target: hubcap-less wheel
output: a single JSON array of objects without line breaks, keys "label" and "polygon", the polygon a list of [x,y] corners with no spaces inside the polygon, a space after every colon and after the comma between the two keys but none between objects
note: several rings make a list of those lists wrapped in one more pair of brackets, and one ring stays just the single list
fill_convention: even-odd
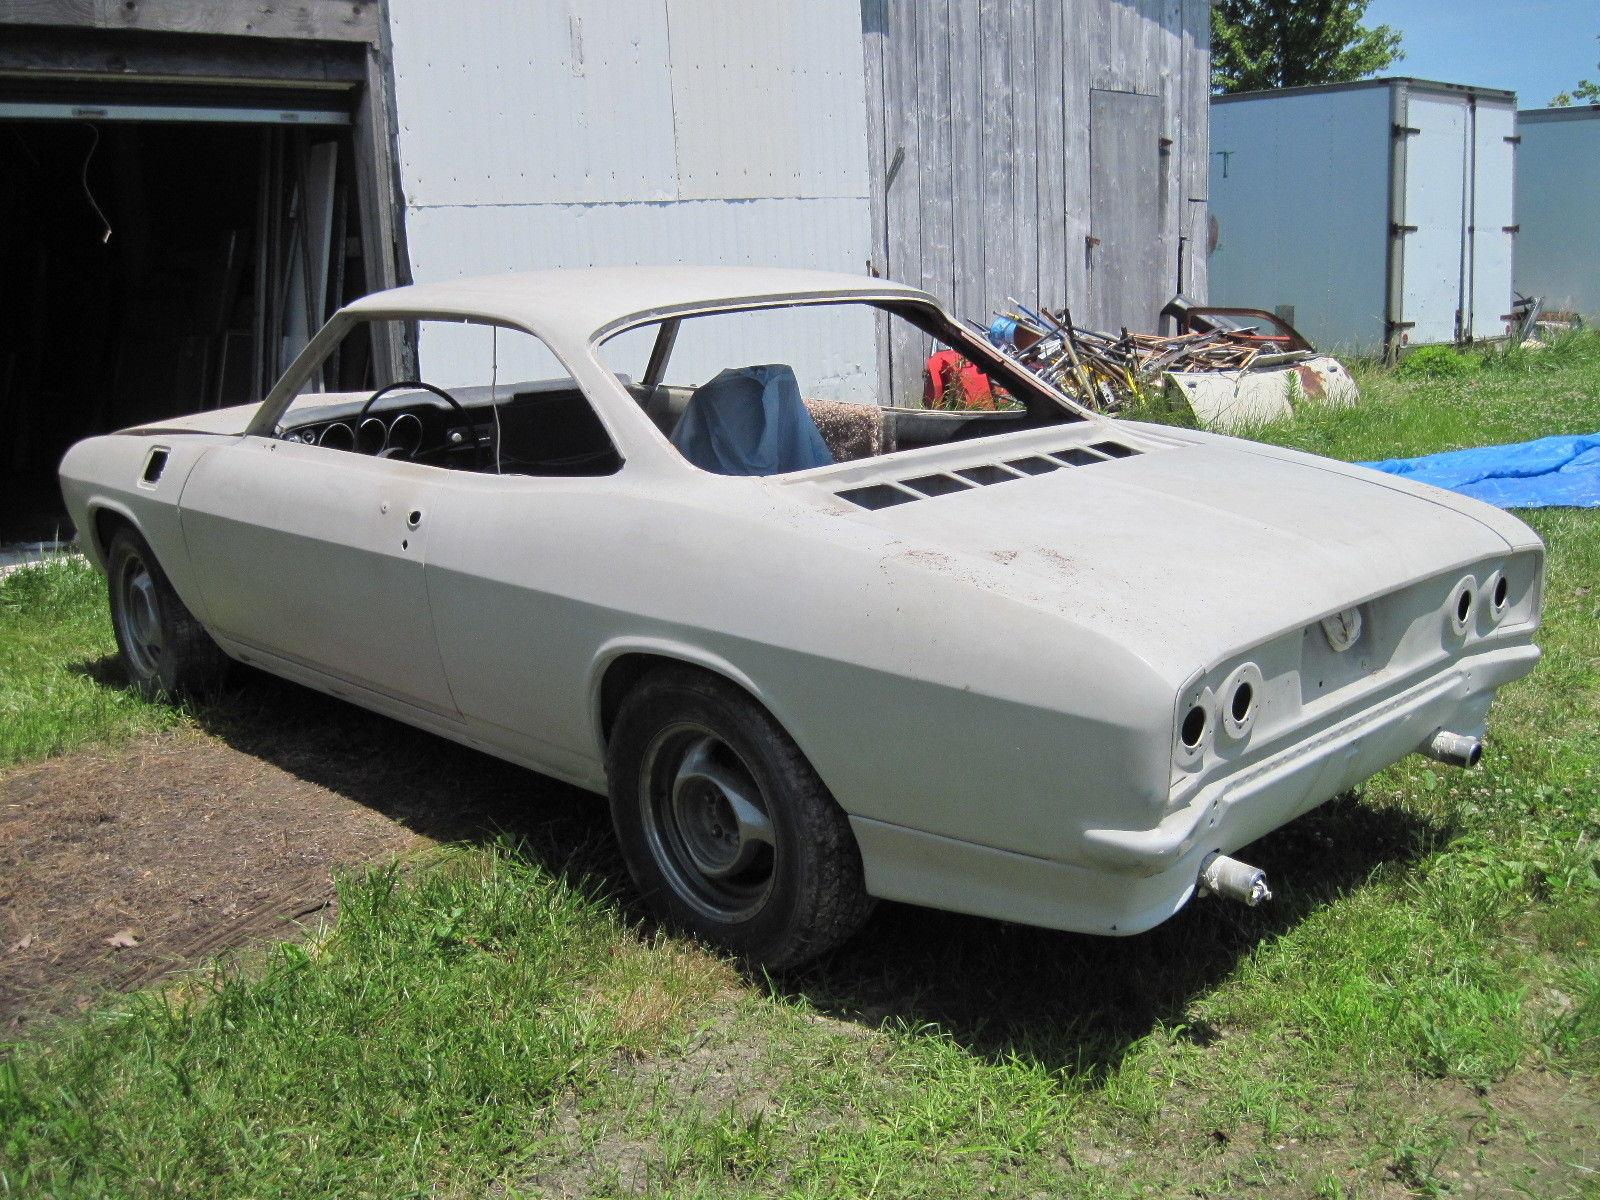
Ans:
[{"label": "hubcap-less wheel", "polygon": [[146,680],[159,676],[164,647],[159,604],[155,582],[147,565],[141,558],[131,555],[125,561],[118,581],[120,602],[117,609],[119,630],[133,666]]},{"label": "hubcap-less wheel", "polygon": [[742,759],[725,741],[701,725],[680,724],[661,731],[649,745],[640,779],[642,824],[652,856],[680,900],[707,916],[723,922],[745,919],[759,910],[772,891],[778,847],[775,832],[760,785]]}]

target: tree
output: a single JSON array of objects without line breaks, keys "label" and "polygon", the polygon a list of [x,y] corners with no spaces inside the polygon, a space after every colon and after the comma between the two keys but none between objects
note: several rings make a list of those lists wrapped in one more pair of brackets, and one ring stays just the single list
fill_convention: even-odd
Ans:
[{"label": "tree", "polygon": [[1376,74],[1403,57],[1400,32],[1384,24],[1369,28],[1362,23],[1369,0],[1216,0],[1212,7],[1212,83],[1215,90],[1227,93],[1349,81]]},{"label": "tree", "polygon": [[1562,92],[1553,97],[1549,104],[1554,107],[1565,107],[1575,103],[1590,104],[1600,103],[1600,82],[1581,78],[1571,92]]}]

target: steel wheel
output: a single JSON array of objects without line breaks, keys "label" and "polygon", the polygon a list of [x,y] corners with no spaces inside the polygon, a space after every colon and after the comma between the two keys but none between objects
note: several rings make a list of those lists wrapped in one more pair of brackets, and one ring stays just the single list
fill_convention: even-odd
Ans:
[{"label": "steel wheel", "polygon": [[683,723],[664,728],[648,745],[640,778],[640,816],[646,842],[659,870],[680,900],[698,912],[721,922],[745,920],[760,910],[772,892],[779,848],[768,802],[749,767],[723,739],[702,725]]},{"label": "steel wheel", "polygon": [[132,666],[142,679],[153,680],[160,676],[165,649],[159,597],[156,582],[149,567],[140,555],[129,553],[121,564],[116,583],[119,603],[113,607],[123,645]]}]

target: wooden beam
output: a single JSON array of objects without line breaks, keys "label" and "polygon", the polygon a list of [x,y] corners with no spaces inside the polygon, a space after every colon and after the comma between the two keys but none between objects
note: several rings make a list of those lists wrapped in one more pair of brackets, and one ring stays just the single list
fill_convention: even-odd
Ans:
[{"label": "wooden beam", "polygon": [[202,4],[191,0],[0,0],[0,25],[25,25],[59,28],[221,35],[243,37],[378,44],[381,36],[382,12],[379,0],[295,0],[285,3],[268,0],[229,0]]},{"label": "wooden beam", "polygon": [[249,40],[201,35],[133,35],[83,27],[68,34],[53,29],[9,27],[0,38],[0,74],[50,79],[111,78],[148,83],[196,83],[299,87],[351,87],[365,82],[364,54],[360,45]]},{"label": "wooden beam", "polygon": [[[362,90],[353,128],[357,195],[367,288],[370,293],[412,282],[404,223],[404,207],[396,140],[397,118],[393,90],[392,55],[385,21],[379,43],[366,50],[366,85]],[[391,337],[393,323],[383,321],[374,326],[379,383],[415,376],[416,348],[412,334],[400,339]]]}]

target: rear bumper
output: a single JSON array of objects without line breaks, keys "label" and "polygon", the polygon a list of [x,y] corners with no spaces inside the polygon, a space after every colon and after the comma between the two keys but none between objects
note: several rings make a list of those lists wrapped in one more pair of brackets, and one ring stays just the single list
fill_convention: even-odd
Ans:
[{"label": "rear bumper", "polygon": [[851,818],[863,855],[869,891],[881,897],[1055,928],[1120,935],[1145,931],[1175,913],[1192,896],[1202,861],[1213,851],[1230,853],[1361,782],[1414,751],[1440,729],[1481,734],[1496,688],[1531,671],[1540,652],[1525,642],[1477,654],[1202,788],[1187,804],[1149,830],[1088,829],[1072,862],[1037,858],[865,819]]}]

